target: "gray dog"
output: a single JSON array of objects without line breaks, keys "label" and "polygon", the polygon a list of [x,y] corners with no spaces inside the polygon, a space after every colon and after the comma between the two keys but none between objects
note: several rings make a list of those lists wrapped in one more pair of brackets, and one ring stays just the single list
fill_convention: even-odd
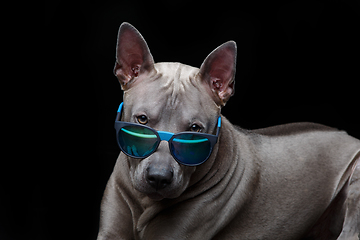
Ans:
[{"label": "gray dog", "polygon": [[236,44],[232,41],[227,42],[215,49],[204,61],[200,69],[179,63],[155,63],[147,45],[140,33],[128,23],[123,23],[119,29],[114,72],[124,92],[124,102],[119,108],[115,125],[118,143],[122,151],[107,185],[102,201],[100,227],[98,240],[119,239],[197,239],[348,239],[359,239],[360,223],[360,141],[336,129],[313,123],[295,123],[251,131],[234,126],[219,112],[233,94],[236,59]]}]

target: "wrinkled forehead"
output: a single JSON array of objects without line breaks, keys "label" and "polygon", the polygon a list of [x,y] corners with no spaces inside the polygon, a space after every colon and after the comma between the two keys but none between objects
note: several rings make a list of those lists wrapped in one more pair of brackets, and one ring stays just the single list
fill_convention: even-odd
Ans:
[{"label": "wrinkled forehead", "polygon": [[[155,67],[157,71],[156,75],[142,81],[125,92],[124,97],[124,101],[126,105],[131,105],[131,111],[139,112],[143,111],[154,115],[153,117],[160,118],[172,117],[177,118],[198,118],[202,116],[206,118],[213,115],[218,115],[220,110],[205,90],[203,85],[195,78],[200,69],[178,63],[156,63]],[[131,113],[126,113],[127,115]]]}]

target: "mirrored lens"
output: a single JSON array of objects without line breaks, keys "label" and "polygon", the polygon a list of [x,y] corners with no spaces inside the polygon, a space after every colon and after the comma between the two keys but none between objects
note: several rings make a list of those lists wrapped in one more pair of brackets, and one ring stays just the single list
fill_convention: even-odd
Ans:
[{"label": "mirrored lens", "polygon": [[141,126],[126,126],[121,128],[118,134],[119,143],[123,151],[132,156],[137,157],[145,157],[152,153],[156,149],[158,140],[157,136],[154,132],[149,129],[145,128]]},{"label": "mirrored lens", "polygon": [[179,161],[184,164],[191,165],[197,165],[203,162],[207,159],[211,152],[211,145],[208,139],[204,137],[198,135],[190,134],[181,134],[173,139],[170,147],[173,154],[177,159]]}]

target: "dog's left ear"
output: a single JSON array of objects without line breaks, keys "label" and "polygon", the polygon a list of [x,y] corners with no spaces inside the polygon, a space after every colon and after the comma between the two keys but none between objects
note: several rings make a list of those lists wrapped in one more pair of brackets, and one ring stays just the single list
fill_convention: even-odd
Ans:
[{"label": "dog's left ear", "polygon": [[208,91],[213,98],[216,103],[220,106],[224,106],[229,99],[234,93],[234,80],[236,69],[236,55],[237,49],[235,41],[230,41],[223,44],[210,53],[204,61],[200,68],[199,74],[200,80],[205,84]]}]

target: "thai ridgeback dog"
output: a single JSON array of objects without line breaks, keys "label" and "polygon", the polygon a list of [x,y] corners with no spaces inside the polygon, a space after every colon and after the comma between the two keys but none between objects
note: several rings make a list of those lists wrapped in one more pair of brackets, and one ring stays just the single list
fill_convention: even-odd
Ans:
[{"label": "thai ridgeback dog", "polygon": [[109,180],[102,200],[100,226],[98,240],[133,239],[165,240],[174,239],[272,239],[325,239],[359,239],[360,225],[360,141],[339,130],[314,123],[294,123],[256,130],[246,130],[231,124],[221,113],[221,109],[233,94],[236,63],[236,43],[232,41],[224,43],[208,55],[199,69],[179,63],[155,63],[145,40],[131,24],[123,23],[119,28],[114,72],[124,92],[124,101],[119,108],[115,125],[118,144],[122,150]]}]

